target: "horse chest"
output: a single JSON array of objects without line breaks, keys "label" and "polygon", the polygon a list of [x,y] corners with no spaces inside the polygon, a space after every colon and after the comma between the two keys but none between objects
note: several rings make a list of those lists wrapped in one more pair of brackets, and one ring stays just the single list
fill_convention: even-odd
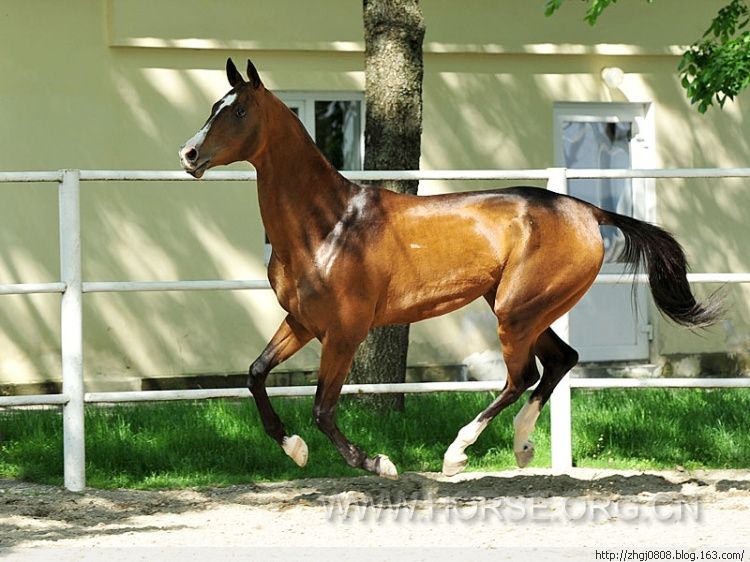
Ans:
[{"label": "horse chest", "polygon": [[306,316],[306,311],[325,302],[331,291],[319,269],[312,260],[296,265],[284,265],[277,262],[269,267],[269,280],[279,302],[284,309],[300,319]]}]

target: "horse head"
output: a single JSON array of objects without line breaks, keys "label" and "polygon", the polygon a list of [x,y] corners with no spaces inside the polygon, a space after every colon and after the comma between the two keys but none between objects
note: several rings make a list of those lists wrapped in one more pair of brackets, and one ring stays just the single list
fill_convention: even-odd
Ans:
[{"label": "horse head", "polygon": [[266,92],[256,69],[249,59],[247,69],[248,80],[246,82],[229,57],[226,66],[227,78],[232,88],[228,93],[213,105],[210,116],[200,130],[179,149],[179,156],[182,167],[195,178],[199,178],[210,168],[242,160],[251,160],[252,156],[258,152],[260,145],[262,123],[261,106],[262,97]]}]

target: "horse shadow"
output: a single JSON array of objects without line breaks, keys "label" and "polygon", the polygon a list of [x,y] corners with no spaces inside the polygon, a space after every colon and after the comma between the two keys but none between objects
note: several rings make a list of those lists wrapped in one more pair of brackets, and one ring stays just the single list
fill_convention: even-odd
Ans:
[{"label": "horse shadow", "polygon": [[440,504],[502,501],[509,498],[532,500],[557,497],[568,498],[604,498],[615,500],[625,497],[658,498],[674,501],[695,499],[699,493],[715,485],[716,492],[733,488],[750,490],[750,481],[720,481],[714,484],[697,478],[686,476],[679,478],[647,473],[629,475],[615,474],[594,478],[577,477],[566,474],[536,474],[520,475],[515,473],[475,476],[469,475],[452,480],[433,474],[405,473],[397,481],[370,476],[328,479],[307,479],[275,484],[257,484],[252,492],[237,490],[220,492],[226,501],[244,504],[267,504],[282,508],[302,505],[330,507],[344,502],[348,506],[362,506],[389,509],[408,507],[427,507]]},{"label": "horse shadow", "polygon": [[180,525],[154,527],[130,524],[133,518],[156,513],[168,513],[179,514],[198,508],[203,500],[193,496],[183,498],[167,492],[148,492],[128,491],[126,496],[122,490],[102,490],[88,489],[82,493],[70,492],[60,487],[25,483],[20,481],[0,479],[0,557],[11,548],[40,540],[53,544],[58,541],[89,537],[100,537],[108,535],[123,535],[133,532],[177,530],[185,527]]}]

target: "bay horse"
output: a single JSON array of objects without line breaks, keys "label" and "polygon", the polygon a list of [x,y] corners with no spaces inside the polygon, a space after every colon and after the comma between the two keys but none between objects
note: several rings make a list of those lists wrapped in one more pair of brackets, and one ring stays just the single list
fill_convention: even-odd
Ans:
[{"label": "bay horse", "polygon": [[[298,435],[288,435],[270,402],[264,383],[270,371],[316,337],[322,343],[319,376],[313,408],[314,421],[350,465],[387,478],[397,478],[397,469],[386,455],[369,456],[344,436],[336,422],[336,406],[356,350],[372,327],[415,322],[447,313],[483,297],[497,316],[498,332],[508,373],[504,390],[485,410],[460,430],[444,456],[443,473],[451,476],[464,470],[467,460],[465,449],[475,441],[491,420],[535,383],[540,382],[514,420],[514,451],[518,466],[527,466],[535,452],[529,438],[541,410],[559,381],[578,362],[578,354],[552,331],[550,324],[573,307],[595,281],[605,255],[599,225],[612,225],[621,229],[626,241],[621,261],[646,269],[656,306],[673,321],[689,327],[710,325],[718,316],[715,305],[697,303],[686,280],[687,262],[682,248],[669,233],[651,224],[607,211],[577,199],[532,187],[428,196],[411,196],[349,182],[326,160],[293,112],[264,86],[254,65],[248,60],[246,81],[229,58],[225,68],[231,90],[214,105],[204,126],[178,151],[183,169],[198,179],[210,168],[244,160],[255,166],[261,219],[273,248],[267,276],[286,317],[264,350],[249,368],[248,384],[266,431],[299,466],[307,464],[308,447]],[[535,356],[544,368],[540,381]]]}]

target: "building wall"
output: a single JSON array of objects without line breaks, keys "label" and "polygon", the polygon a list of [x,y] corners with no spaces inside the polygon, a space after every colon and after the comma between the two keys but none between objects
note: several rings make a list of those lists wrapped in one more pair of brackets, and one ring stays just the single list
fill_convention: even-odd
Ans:
[{"label": "building wall", "polygon": [[[337,0],[306,3],[287,1],[70,0],[65,2],[5,0],[0,17],[0,170],[109,169],[178,169],[177,148],[203,124],[212,103],[228,90],[222,67],[228,55],[239,62],[251,56],[271,90],[364,90],[361,5]],[[679,47],[700,36],[722,1],[693,0],[689,11],[680,0],[663,0],[651,6],[617,3],[594,29],[583,23],[581,7],[573,2],[553,18],[544,18],[541,6],[507,0],[483,0],[460,6],[446,0],[424,2],[426,28],[422,168],[544,168],[552,165],[552,104],[556,101],[649,101],[655,105],[659,167],[747,167],[750,99],[746,92],[723,110],[700,116],[685,100],[675,70]],[[86,183],[82,185],[83,263],[85,280],[247,279],[264,277],[262,229],[253,185],[236,183],[142,183]],[[86,295],[84,316],[87,385],[92,389],[139,388],[139,378],[244,371],[275,329],[283,314],[269,291],[246,292]],[[678,235],[697,271],[746,271],[750,269],[743,209],[750,207],[750,192],[742,181],[658,181],[657,220]],[[59,279],[56,190],[51,185],[0,184],[0,283],[53,281]],[[59,295],[0,296],[0,384],[59,380]],[[478,302],[463,311],[413,327],[410,364],[457,364],[473,353],[497,349],[493,316]],[[726,323],[698,336],[658,321],[655,354],[714,352],[750,348],[750,290],[731,286],[725,290],[729,311]],[[604,66],[620,66],[627,74],[621,91],[607,90],[598,75]],[[422,193],[485,187],[489,184],[422,182]],[[314,344],[289,361],[290,368],[315,368],[318,350]]]}]

